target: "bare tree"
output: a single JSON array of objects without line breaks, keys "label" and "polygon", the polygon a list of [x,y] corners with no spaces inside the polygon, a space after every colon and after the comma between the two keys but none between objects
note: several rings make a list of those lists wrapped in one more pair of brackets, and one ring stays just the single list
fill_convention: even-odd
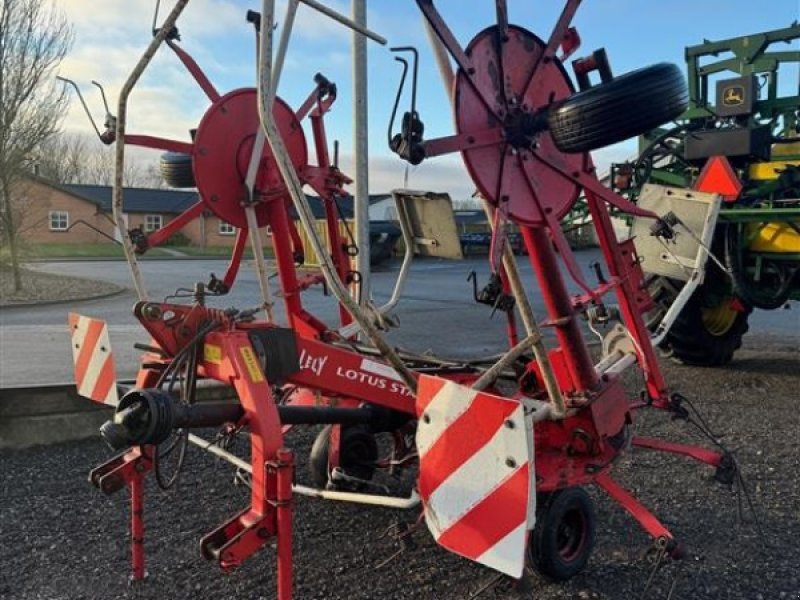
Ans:
[{"label": "bare tree", "polygon": [[56,183],[64,184],[71,183],[90,183],[84,180],[89,151],[89,142],[85,136],[78,135],[58,134],[47,139],[36,151],[34,172],[40,176]]},{"label": "bare tree", "polygon": [[[115,173],[115,155],[112,147],[103,146],[98,143],[90,148],[85,165],[85,169],[82,180],[75,183],[90,183],[100,185],[113,185]],[[124,164],[123,177],[123,186],[138,187],[145,185],[145,173],[140,164],[133,160],[127,159]]]},{"label": "bare tree", "polygon": [[56,133],[66,107],[66,94],[54,80],[54,70],[65,56],[72,43],[72,31],[65,18],[44,0],[3,0],[0,4],[0,218],[2,222],[3,242],[9,246],[15,290],[21,289],[22,285],[17,248],[17,232],[14,206],[12,201],[13,187],[21,181],[30,168],[30,161],[35,149]]},{"label": "bare tree", "polygon": [[[93,136],[63,133],[51,137],[37,150],[36,161],[37,171],[40,176],[57,183],[66,184],[80,184],[113,185],[115,165],[113,147],[106,147]],[[163,181],[155,165],[146,165],[142,161],[129,158],[125,163],[123,178],[123,185],[130,187],[163,187]]]}]

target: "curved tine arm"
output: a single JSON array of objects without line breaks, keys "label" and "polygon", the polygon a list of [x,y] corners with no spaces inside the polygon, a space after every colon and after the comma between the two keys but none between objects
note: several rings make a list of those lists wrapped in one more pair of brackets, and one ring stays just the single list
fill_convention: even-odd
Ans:
[{"label": "curved tine arm", "polygon": [[[418,50],[412,46],[403,46],[401,47],[393,47],[389,49],[393,52],[407,52],[412,54],[413,58],[412,83],[412,91],[411,110],[412,114],[416,114],[416,98],[418,75],[418,63],[419,65]],[[395,60],[399,60],[397,56]]]},{"label": "curved tine arm", "polygon": [[98,128],[94,119],[91,114],[80,90],[76,83],[72,80],[58,75],[55,78],[73,87],[91,124],[97,135],[100,139],[101,134]]},{"label": "curved tine arm", "polygon": [[395,60],[403,65],[403,69],[400,81],[391,114],[387,132],[387,144],[391,145],[393,125],[396,117],[397,109],[398,109],[408,70],[408,61],[401,57],[395,57]]},{"label": "curved tine arm", "polygon": [[112,212],[115,223],[119,230],[125,256],[130,268],[134,284],[139,300],[148,300],[147,295],[139,269],[132,242],[128,236],[123,233],[126,222],[123,212],[123,182],[125,150],[125,132],[128,97],[144,71],[151,61],[159,47],[170,33],[180,15],[190,0],[178,0],[170,13],[136,65],[123,86],[118,100],[118,113],[116,125],[116,136],[115,173],[112,197]]},{"label": "curved tine arm", "polygon": [[104,105],[104,108],[107,114],[110,114],[110,111],[105,93],[103,86],[98,82],[95,79],[90,82],[97,87],[100,91],[102,100]]}]

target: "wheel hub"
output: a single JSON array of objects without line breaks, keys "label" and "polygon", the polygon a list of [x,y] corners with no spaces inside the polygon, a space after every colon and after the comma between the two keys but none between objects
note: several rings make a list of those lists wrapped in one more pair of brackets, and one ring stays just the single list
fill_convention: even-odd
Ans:
[{"label": "wheel hub", "polygon": [[703,323],[709,333],[717,337],[725,335],[733,326],[736,320],[738,313],[735,307],[734,299],[729,297],[724,299],[715,306],[702,308],[702,317]]},{"label": "wheel hub", "polygon": [[582,515],[579,511],[573,510],[565,514],[563,520],[559,525],[557,536],[557,540],[559,553],[564,560],[573,560],[582,550],[585,539],[585,523]]},{"label": "wheel hub", "polygon": [[[219,98],[206,112],[198,127],[194,142],[193,169],[198,190],[206,207],[221,219],[239,228],[247,227],[244,207],[249,200],[245,180],[256,136],[260,126],[257,92],[253,87],[232,91]],[[267,224],[267,201],[289,198],[289,194],[281,176],[269,145],[265,144],[255,182],[255,191],[260,202],[256,205],[256,216],[259,227]],[[300,173],[307,165],[308,155],[304,132],[292,109],[281,98],[275,98],[273,114],[294,168]]]},{"label": "wheel hub", "polygon": [[525,110],[519,108],[515,108],[507,114],[504,123],[504,134],[506,142],[517,151],[532,150],[536,147],[538,134],[546,129],[546,119],[543,119],[539,114],[535,115]]}]

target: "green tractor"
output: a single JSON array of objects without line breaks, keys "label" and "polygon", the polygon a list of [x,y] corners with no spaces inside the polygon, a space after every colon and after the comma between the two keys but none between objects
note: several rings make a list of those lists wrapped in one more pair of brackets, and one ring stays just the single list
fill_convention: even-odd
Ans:
[{"label": "green tractor", "polygon": [[[775,309],[800,296],[800,84],[798,80],[800,27],[796,21],[792,27],[686,48],[690,105],[672,127],[656,129],[640,137],[640,151],[637,160],[611,166],[611,183],[614,190],[637,202],[649,184],[720,193],[722,200],[711,243],[704,278],[662,336],[660,348],[679,361],[694,365],[717,366],[730,362],[748,328],[748,317],[754,308]],[[655,328],[676,298],[685,281],[649,269],[646,261],[642,266],[649,274],[649,289],[657,307],[645,316]]]}]

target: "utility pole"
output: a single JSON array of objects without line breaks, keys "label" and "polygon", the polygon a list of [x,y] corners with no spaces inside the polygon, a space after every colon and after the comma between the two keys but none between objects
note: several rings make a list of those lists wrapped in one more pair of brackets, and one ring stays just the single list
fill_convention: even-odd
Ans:
[{"label": "utility pole", "polygon": [[[370,244],[369,205],[368,154],[367,58],[366,37],[358,32],[353,32],[353,107],[355,171],[354,210],[356,243],[359,249],[356,259],[356,269],[361,275],[361,284],[355,288],[354,294],[360,304],[364,304],[370,297]],[[366,0],[352,0],[352,18],[358,25],[367,26]]]}]

